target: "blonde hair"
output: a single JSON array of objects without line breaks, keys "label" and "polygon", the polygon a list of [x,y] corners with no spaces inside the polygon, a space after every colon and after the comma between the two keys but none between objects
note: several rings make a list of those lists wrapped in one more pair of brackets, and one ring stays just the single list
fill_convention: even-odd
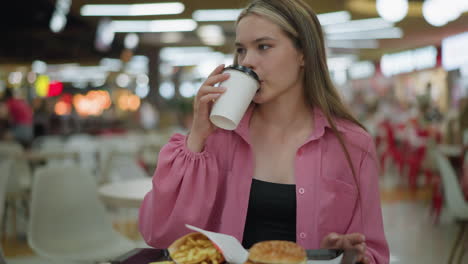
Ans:
[{"label": "blonde hair", "polygon": [[[337,130],[335,119],[337,118],[346,120],[359,126],[365,130],[364,126],[355,118],[344,104],[337,91],[331,79],[327,64],[326,53],[323,32],[319,20],[309,5],[301,0],[254,0],[240,13],[237,23],[243,18],[251,14],[255,14],[268,19],[280,27],[293,42],[296,48],[302,52],[304,56],[304,91],[306,102],[312,107],[318,107],[324,114],[330,125],[333,132],[337,137],[342,147],[355,179],[356,183],[358,183],[355,170],[353,165],[343,137]],[[237,64],[237,53],[233,61]]]}]

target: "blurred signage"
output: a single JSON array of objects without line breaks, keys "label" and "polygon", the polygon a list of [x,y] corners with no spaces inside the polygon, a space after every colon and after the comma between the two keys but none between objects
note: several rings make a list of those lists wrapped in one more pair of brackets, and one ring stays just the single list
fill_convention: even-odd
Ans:
[{"label": "blurred signage", "polygon": [[50,80],[49,76],[45,75],[39,75],[36,80],[35,85],[35,90],[37,95],[41,97],[46,97],[57,96],[61,94],[63,90],[63,83],[58,81],[50,81]]},{"label": "blurred signage", "polygon": [[63,83],[58,81],[53,81],[49,83],[49,85],[47,95],[48,97],[57,96],[61,94],[63,90]]},{"label": "blurred signage", "polygon": [[449,37],[442,40],[442,65],[444,69],[448,71],[457,69],[467,63],[468,59],[468,32],[467,32]]},{"label": "blurred signage", "polygon": [[383,55],[380,62],[381,70],[384,76],[391,76],[404,73],[408,73],[416,70],[420,70],[432,68],[437,65],[437,58],[438,52],[436,47],[431,46],[421,48],[397,53],[387,54]]},{"label": "blurred signage", "polygon": [[36,80],[35,86],[36,94],[41,97],[43,97],[47,96],[50,82],[49,77],[46,75],[39,75]]}]

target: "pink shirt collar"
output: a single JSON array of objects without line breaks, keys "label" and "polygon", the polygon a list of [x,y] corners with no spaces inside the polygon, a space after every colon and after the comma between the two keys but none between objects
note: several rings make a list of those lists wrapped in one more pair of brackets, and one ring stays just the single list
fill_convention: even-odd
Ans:
[{"label": "pink shirt collar", "polygon": [[[314,128],[309,138],[306,142],[307,143],[314,140],[318,139],[325,134],[325,128],[331,128],[330,124],[326,118],[321,109],[314,107],[311,111],[311,115],[313,116]],[[249,129],[249,125],[255,106],[254,104],[251,104],[244,115],[236,129],[234,131],[243,138],[246,142],[250,144]],[[336,122],[336,126],[339,131],[344,132],[344,128],[340,121]]]}]

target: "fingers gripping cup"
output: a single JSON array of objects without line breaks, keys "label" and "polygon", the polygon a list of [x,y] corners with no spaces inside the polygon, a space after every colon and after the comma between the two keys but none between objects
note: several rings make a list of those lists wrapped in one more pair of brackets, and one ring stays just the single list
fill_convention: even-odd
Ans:
[{"label": "fingers gripping cup", "polygon": [[259,80],[257,74],[249,68],[238,65],[233,65],[225,68],[224,72],[229,73],[230,75],[229,79],[221,83],[220,86],[225,87],[226,91],[216,100],[211,111],[210,120],[215,126],[228,130],[234,130],[237,126],[245,113],[259,87]]}]

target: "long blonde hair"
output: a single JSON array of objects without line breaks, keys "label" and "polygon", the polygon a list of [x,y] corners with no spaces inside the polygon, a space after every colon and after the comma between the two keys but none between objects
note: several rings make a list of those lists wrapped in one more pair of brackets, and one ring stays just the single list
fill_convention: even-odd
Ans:
[{"label": "long blonde hair", "polygon": [[[329,123],[333,132],[337,137],[342,147],[356,183],[358,183],[355,169],[353,165],[343,137],[337,129],[335,119],[342,119],[347,120],[365,129],[351,113],[341,99],[330,77],[327,62],[323,32],[319,20],[309,5],[301,0],[254,0],[240,13],[237,23],[243,18],[250,14],[256,14],[268,19],[279,26],[293,42],[296,48],[300,50],[304,56],[304,93],[306,98],[306,102],[312,107],[318,107],[322,111]],[[237,53],[233,61],[237,64]]]}]

